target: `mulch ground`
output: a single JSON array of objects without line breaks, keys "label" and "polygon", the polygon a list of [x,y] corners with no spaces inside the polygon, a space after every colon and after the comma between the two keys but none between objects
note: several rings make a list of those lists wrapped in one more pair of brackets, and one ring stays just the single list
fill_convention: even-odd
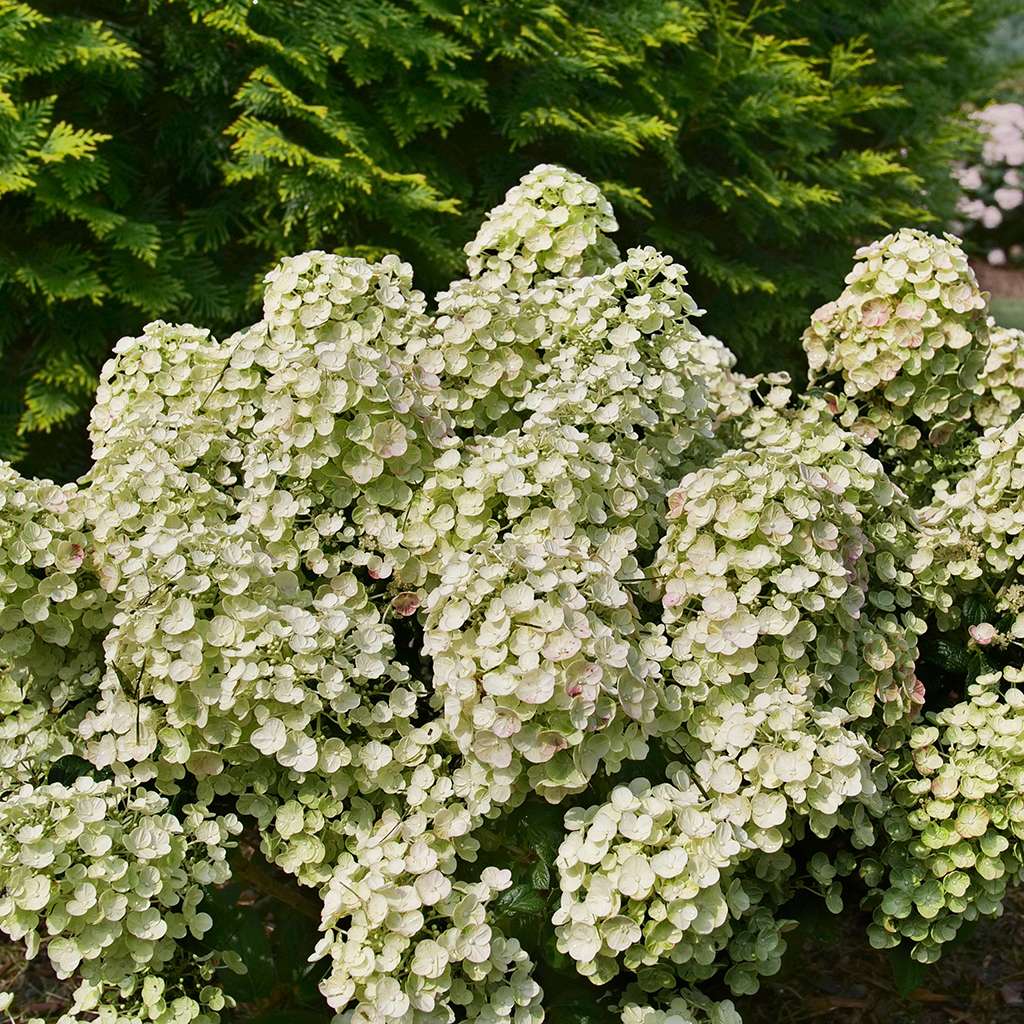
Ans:
[{"label": "mulch ground", "polygon": [[765,981],[757,995],[736,1001],[745,1024],[948,1024],[1020,1024],[1024,1019],[1024,891],[1018,889],[1009,896],[1003,917],[976,923],[969,934],[951,945],[938,963],[922,967],[912,986],[901,980],[890,953],[869,948],[862,918],[849,912],[827,921],[822,934],[805,927],[794,933],[779,975]]}]

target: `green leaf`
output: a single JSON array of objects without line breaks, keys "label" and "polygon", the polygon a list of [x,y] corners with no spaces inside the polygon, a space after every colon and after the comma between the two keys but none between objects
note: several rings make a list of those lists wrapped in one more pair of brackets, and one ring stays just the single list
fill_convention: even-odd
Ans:
[{"label": "green leaf", "polygon": [[619,1020],[619,1016],[612,1011],[609,1005],[603,1006],[592,996],[588,998],[577,998],[570,1002],[552,1001],[546,1008],[545,1018],[546,1024],[610,1024]]},{"label": "green leaf", "polygon": [[537,861],[533,867],[530,874],[530,880],[535,889],[542,890],[550,889],[551,885],[551,873],[549,865],[547,861],[542,859]]},{"label": "green leaf", "polygon": [[913,959],[906,947],[901,945],[889,951],[888,955],[895,985],[898,993],[903,998],[907,998],[912,992],[921,987],[928,973],[929,966]]},{"label": "green leaf", "polygon": [[95,777],[99,775],[98,770],[89,762],[74,754],[67,754],[52,763],[47,774],[47,781],[51,783],[59,783],[70,786],[80,777]]},{"label": "green leaf", "polygon": [[966,625],[975,625],[991,620],[993,612],[989,605],[975,595],[967,595],[962,598],[961,611],[963,620]]},{"label": "green leaf", "polygon": [[498,895],[492,904],[495,912],[498,916],[514,918],[526,918],[544,915],[547,907],[547,900],[545,895],[529,884],[516,884]]},{"label": "green leaf", "polygon": [[213,918],[213,924],[203,941],[209,948],[232,950],[238,954],[247,968],[247,973],[243,976],[224,971],[219,979],[227,994],[240,1001],[249,1001],[264,998],[272,991],[277,979],[274,951],[264,916],[253,908],[239,905],[242,887],[235,882],[226,886],[210,891],[204,900],[203,907]]},{"label": "green leaf", "polygon": [[310,964],[308,958],[320,936],[316,923],[304,915],[291,913],[275,907],[273,937],[273,958],[279,981],[293,991],[295,999],[301,1003],[318,1006],[323,998],[318,989],[319,982],[331,967],[329,959]]},{"label": "green leaf", "polygon": [[556,852],[564,837],[564,809],[540,799],[535,799],[526,802],[523,806],[521,816],[517,816],[515,824],[517,833],[525,838],[529,847],[543,857],[546,851]]}]

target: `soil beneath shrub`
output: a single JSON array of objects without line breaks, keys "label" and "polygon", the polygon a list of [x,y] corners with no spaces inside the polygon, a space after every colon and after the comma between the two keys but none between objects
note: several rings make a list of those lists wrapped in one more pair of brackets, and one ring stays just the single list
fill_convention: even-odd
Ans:
[{"label": "soil beneath shrub", "polygon": [[745,1024],[971,1024],[1020,1024],[1024,1019],[1024,890],[1011,892],[1002,918],[969,924],[936,965],[914,965],[887,952],[870,949],[864,930],[866,922],[859,914],[848,912],[828,920],[823,916],[819,930],[805,925],[790,936],[790,946],[778,975],[764,981],[759,994],[736,1001]]}]

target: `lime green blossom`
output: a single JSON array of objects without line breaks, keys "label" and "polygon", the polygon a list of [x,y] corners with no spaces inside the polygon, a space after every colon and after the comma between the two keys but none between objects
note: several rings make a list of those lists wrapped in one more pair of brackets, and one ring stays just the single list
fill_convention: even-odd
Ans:
[{"label": "lime green blossom", "polygon": [[873,945],[884,948],[906,941],[914,958],[927,963],[939,958],[943,945],[955,938],[963,922],[1001,915],[1007,886],[1019,882],[1024,871],[1024,804],[1020,795],[1024,775],[1024,693],[1020,688],[1024,673],[1008,667],[1004,672],[982,676],[971,686],[966,700],[936,714],[913,732],[906,748],[890,755],[889,772],[898,780],[893,788],[891,808],[882,820],[879,853],[862,860],[858,870],[871,889],[866,903],[873,909],[873,923],[868,933]]},{"label": "lime green blossom", "polygon": [[[986,320],[983,297],[955,241],[904,230],[862,250],[840,298],[817,312],[804,339],[816,387],[796,398],[785,375],[744,378],[724,343],[701,332],[684,267],[650,247],[617,251],[613,209],[592,182],[548,164],[523,176],[466,247],[466,273],[429,303],[397,255],[371,261],[318,250],[284,259],[266,275],[261,319],[223,340],[198,327],[156,321],[118,342],[101,375],[89,427],[93,466],[73,485],[30,479],[0,464],[0,928],[78,986],[58,1024],[216,1024],[231,1004],[215,977],[239,958],[200,945],[212,926],[205,899],[231,877],[227,852],[242,832],[320,906],[321,991],[341,1024],[540,1024],[544,1010],[530,955],[511,934],[516,905],[553,912],[554,948],[594,984],[610,984],[623,1024],[739,1024],[735,1008],[693,987],[711,979],[745,995],[778,969],[790,926],[781,909],[808,875],[835,910],[843,876],[861,868],[878,945],[908,940],[919,958],[932,960],[962,920],[998,912],[1007,884],[1020,876],[1017,673],[981,678],[962,704],[938,711],[917,646],[929,625],[958,630],[960,605],[971,600],[969,626],[955,637],[971,658],[1002,657],[1024,638],[1021,336]],[[487,865],[503,835],[550,809],[543,802],[572,804],[556,837],[508,845],[509,865]],[[835,854],[796,861],[813,837],[827,837]]]}]

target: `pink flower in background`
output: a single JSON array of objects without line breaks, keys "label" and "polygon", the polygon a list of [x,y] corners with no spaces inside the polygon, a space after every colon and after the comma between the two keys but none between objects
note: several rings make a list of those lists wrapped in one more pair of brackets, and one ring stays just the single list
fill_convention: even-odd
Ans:
[{"label": "pink flower in background", "polygon": [[995,190],[994,197],[997,203],[1003,210],[1008,211],[1014,209],[1019,206],[1024,202],[1024,191],[1018,188],[1010,188],[1004,187]]},{"label": "pink flower in background", "polygon": [[1024,140],[1018,139],[1005,149],[1003,157],[1006,163],[1014,166],[1018,166],[1024,163]]},{"label": "pink flower in background", "polygon": [[988,126],[987,137],[983,150],[983,158],[987,164],[1006,163],[1012,165],[1024,164],[1024,106],[1016,103],[1008,104],[995,104],[978,113],[976,117]]},{"label": "pink flower in background", "polygon": [[983,183],[980,168],[975,166],[967,168],[961,168],[954,171],[954,175],[962,188],[968,191],[976,191],[980,189]]},{"label": "pink flower in background", "polygon": [[958,201],[957,207],[958,211],[970,219],[977,221],[981,219],[985,209],[985,205],[983,201],[979,199],[973,199],[963,196]]},{"label": "pink flower in background", "polygon": [[999,226],[1003,220],[1003,214],[996,206],[986,207],[981,218],[982,223],[986,228],[993,229]]},{"label": "pink flower in background", "polygon": [[957,203],[958,218],[949,228],[959,234],[973,233],[990,265],[1001,266],[1017,261],[1013,246],[1006,248],[993,238],[987,239],[983,232],[1010,229],[1024,213],[1024,128],[1024,105],[1017,103],[992,104],[973,115],[983,139],[981,164],[959,165],[953,168],[952,175],[962,192]]}]

